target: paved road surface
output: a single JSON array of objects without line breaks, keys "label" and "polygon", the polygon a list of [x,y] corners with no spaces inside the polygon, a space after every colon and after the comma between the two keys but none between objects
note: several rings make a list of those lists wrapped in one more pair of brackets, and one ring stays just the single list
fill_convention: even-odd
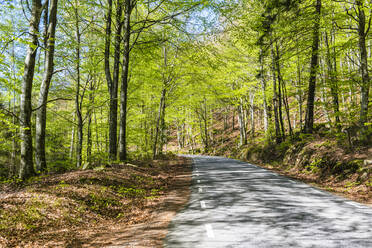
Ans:
[{"label": "paved road surface", "polygon": [[205,248],[212,247],[242,247],[246,248],[275,247],[340,247],[350,248],[365,247],[372,248],[372,208],[342,198],[314,188],[308,185],[282,176],[257,166],[226,158],[199,156],[193,156],[194,163],[192,193],[190,201],[184,210],[180,212],[172,222],[169,233],[165,241],[165,247]]}]

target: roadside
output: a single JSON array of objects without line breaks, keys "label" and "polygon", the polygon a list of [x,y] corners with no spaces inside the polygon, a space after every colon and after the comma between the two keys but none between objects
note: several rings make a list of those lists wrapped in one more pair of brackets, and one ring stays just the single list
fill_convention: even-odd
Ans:
[{"label": "roadside", "polygon": [[[304,134],[296,130],[292,137],[287,136],[286,139],[279,143],[275,142],[274,137],[265,136],[264,132],[256,131],[254,133],[248,132],[247,145],[239,145],[240,141],[240,134],[239,129],[234,122],[232,118],[225,120],[222,113],[214,113],[214,121],[210,133],[210,141],[206,150],[202,145],[194,146],[188,146],[183,149],[183,153],[199,153],[237,159],[259,165],[295,179],[299,180],[325,190],[364,204],[372,204],[372,142],[363,142],[356,136],[350,136],[346,133],[340,133],[330,128],[325,124],[320,124],[316,125],[313,134]],[[173,147],[177,148],[177,141],[175,138]]]},{"label": "roadside", "polygon": [[116,165],[110,168],[98,170],[75,171],[62,174],[34,178],[22,185],[18,184],[5,184],[1,185],[0,206],[0,247],[100,247],[121,245],[139,247],[162,247],[162,241],[166,234],[168,224],[177,211],[187,203],[190,193],[189,186],[191,182],[191,162],[185,158],[173,156],[165,159],[143,162],[134,162],[124,165]]},{"label": "roadside", "polygon": [[[251,144],[235,149],[226,149],[229,145],[225,142],[222,149],[217,146],[211,154],[216,155],[220,155],[238,159],[259,165],[283,175],[302,181],[311,185],[358,202],[370,205],[372,204],[372,165],[364,163],[370,160],[367,154],[372,154],[372,148],[364,147],[352,150],[341,144],[335,139],[322,137],[316,134],[315,136],[299,137],[294,141],[289,140],[280,144],[268,143],[262,140],[257,142],[253,140]],[[231,143],[229,147],[234,147]]]}]

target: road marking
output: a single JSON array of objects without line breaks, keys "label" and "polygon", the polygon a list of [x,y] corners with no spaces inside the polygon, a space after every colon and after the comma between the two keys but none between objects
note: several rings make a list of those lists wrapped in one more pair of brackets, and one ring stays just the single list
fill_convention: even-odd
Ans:
[{"label": "road marking", "polygon": [[198,178],[199,174],[198,173],[195,174]]},{"label": "road marking", "polygon": [[350,202],[346,202],[346,204],[359,208],[364,208],[362,207],[361,206],[356,204],[357,203]]},{"label": "road marking", "polygon": [[204,209],[206,208],[206,205],[204,201],[200,201],[201,208]]},{"label": "road marking", "polygon": [[200,183],[200,180],[197,180],[197,183]]},{"label": "road marking", "polygon": [[203,193],[201,192],[203,191],[201,187],[199,187],[198,190],[199,193]]},{"label": "road marking", "polygon": [[211,225],[210,224],[206,224],[205,227],[207,234],[208,238],[215,238],[215,236]]}]

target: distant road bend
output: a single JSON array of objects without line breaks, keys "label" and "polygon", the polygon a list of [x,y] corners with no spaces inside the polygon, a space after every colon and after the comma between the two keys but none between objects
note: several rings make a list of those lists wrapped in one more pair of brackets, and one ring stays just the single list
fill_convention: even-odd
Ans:
[{"label": "distant road bend", "polygon": [[322,191],[300,182],[290,179],[254,165],[226,158],[201,156],[192,156],[194,162],[193,171],[192,195],[189,204],[176,217],[171,224],[170,229],[165,241],[165,247],[205,248],[228,247],[260,248],[265,247],[319,247],[372,248],[372,208],[363,205]]}]

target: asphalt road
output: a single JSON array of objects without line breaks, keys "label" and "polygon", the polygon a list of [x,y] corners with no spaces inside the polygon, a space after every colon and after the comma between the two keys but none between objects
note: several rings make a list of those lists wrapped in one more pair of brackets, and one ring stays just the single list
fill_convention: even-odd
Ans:
[{"label": "asphalt road", "polygon": [[191,156],[194,159],[192,193],[189,204],[175,218],[171,223],[169,232],[165,240],[165,247],[205,248],[210,247],[242,247],[246,248],[255,247],[325,247],[350,248],[365,247],[372,248],[372,208],[357,203],[320,190],[303,183],[295,181],[260,167],[235,160],[217,157],[197,156]]}]

